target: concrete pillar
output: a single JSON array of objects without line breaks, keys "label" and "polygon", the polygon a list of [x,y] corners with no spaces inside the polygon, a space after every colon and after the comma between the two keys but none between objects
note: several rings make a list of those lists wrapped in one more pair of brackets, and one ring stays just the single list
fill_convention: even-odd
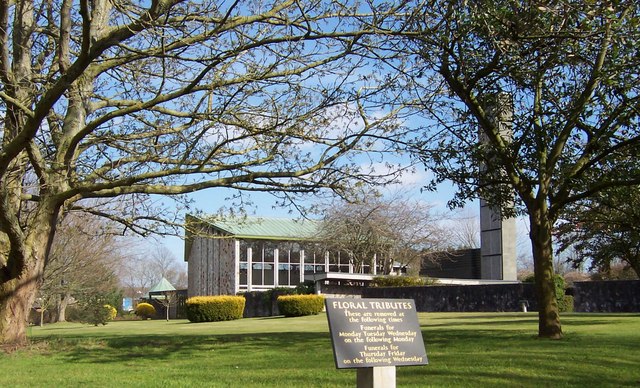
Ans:
[{"label": "concrete pillar", "polygon": [[[490,205],[482,198],[480,202],[481,250],[481,279],[510,280],[517,280],[516,253],[516,224],[514,218],[503,218],[501,208]],[[508,140],[512,138],[512,125],[513,107],[510,94],[502,93],[496,96],[495,106],[491,113],[494,119],[498,124],[502,137]],[[483,133],[480,133],[480,142],[487,141]],[[481,166],[481,172],[487,171],[488,166]]]},{"label": "concrete pillar", "polygon": [[396,366],[386,366],[383,367],[357,368],[357,388],[396,388]]},{"label": "concrete pillar", "polygon": [[503,219],[500,210],[493,208],[487,204],[487,202],[481,199],[480,204],[481,244],[481,279],[510,280],[517,280],[516,255],[516,226],[514,218]]}]

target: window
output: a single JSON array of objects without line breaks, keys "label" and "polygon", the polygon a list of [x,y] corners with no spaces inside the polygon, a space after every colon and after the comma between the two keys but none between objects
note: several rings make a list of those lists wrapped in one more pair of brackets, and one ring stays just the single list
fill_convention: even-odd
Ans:
[{"label": "window", "polygon": [[274,243],[266,242],[263,246],[263,281],[264,279],[263,285],[275,285],[274,280],[275,282],[274,272],[275,274],[274,261],[274,251],[276,247]]},{"label": "window", "polygon": [[275,271],[274,252],[276,246],[274,243],[256,241],[252,243],[252,263],[251,267],[252,275],[252,280],[251,282],[253,286],[275,286],[275,280],[274,275]]},{"label": "window", "polygon": [[247,253],[249,246],[246,241],[240,241],[239,246],[239,255],[240,259],[239,266],[239,286],[246,287],[248,283],[247,272],[248,268],[248,264],[247,262],[248,258]]},{"label": "window", "polygon": [[296,285],[300,283],[300,262],[301,248],[298,243],[279,243],[278,272],[278,279],[279,285]]},{"label": "window", "polygon": [[348,256],[346,253],[337,251],[339,252],[329,252],[329,272],[335,272],[350,273],[350,261]]},{"label": "window", "polygon": [[307,274],[319,273],[326,272],[325,263],[325,255],[323,250],[316,246],[312,245],[305,246],[304,265],[304,273]]}]

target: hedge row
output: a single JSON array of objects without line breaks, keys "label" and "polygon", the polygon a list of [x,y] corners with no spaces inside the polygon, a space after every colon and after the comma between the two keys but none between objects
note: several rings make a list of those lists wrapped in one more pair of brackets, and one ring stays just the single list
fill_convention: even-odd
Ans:
[{"label": "hedge row", "polygon": [[320,295],[285,295],[277,297],[278,310],[286,317],[293,317],[319,314],[324,309],[324,297]]},{"label": "hedge row", "polygon": [[402,287],[419,286],[432,285],[436,282],[432,279],[412,276],[378,276],[373,278],[370,284],[371,287]]},{"label": "hedge row", "polygon": [[245,305],[245,298],[241,296],[196,296],[186,300],[186,310],[188,320],[192,322],[212,322],[233,320],[242,318]]}]

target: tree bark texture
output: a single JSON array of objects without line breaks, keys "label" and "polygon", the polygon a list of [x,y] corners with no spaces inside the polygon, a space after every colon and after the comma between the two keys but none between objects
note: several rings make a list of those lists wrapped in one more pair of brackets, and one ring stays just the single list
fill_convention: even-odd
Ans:
[{"label": "tree bark texture", "polygon": [[21,276],[8,282],[3,283],[0,287],[0,336],[2,345],[22,345],[27,342],[26,329],[28,323],[31,307],[36,298],[37,290],[38,276],[37,271],[31,270],[25,270]]},{"label": "tree bark texture", "polygon": [[559,339],[563,336],[560,319],[555,290],[553,260],[552,233],[552,226],[548,218],[541,209],[539,209],[530,213],[530,237],[532,244],[532,250],[534,262],[535,284],[536,295],[538,306],[539,327],[538,336],[544,338]]}]

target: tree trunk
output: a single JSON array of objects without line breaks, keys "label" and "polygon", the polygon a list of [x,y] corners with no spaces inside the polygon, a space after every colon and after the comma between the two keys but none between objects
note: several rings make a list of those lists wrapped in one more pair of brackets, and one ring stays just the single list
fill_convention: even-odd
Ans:
[{"label": "tree trunk", "polygon": [[56,221],[54,212],[44,213],[44,217],[34,217],[31,232],[19,249],[14,250],[13,254],[20,256],[12,258],[20,264],[14,266],[15,275],[11,276],[10,271],[5,271],[5,275],[0,284],[0,345],[20,346],[27,342],[26,330],[31,309],[41,285],[46,258],[48,254],[53,234],[53,226]]},{"label": "tree trunk", "polygon": [[555,292],[553,261],[552,232],[551,221],[548,220],[548,215],[542,210],[539,209],[534,212],[530,212],[530,237],[532,244],[532,249],[534,264],[535,286],[538,309],[539,327],[538,336],[543,338],[558,339],[563,337],[561,326],[558,307]]},{"label": "tree trunk", "polygon": [[65,293],[61,297],[60,301],[58,302],[57,309],[57,321],[55,322],[66,322],[66,308],[68,307],[70,300],[70,295],[69,295]]},{"label": "tree trunk", "polygon": [[0,345],[11,345],[19,346],[25,344],[27,340],[26,333],[31,308],[36,297],[38,288],[37,285],[38,276],[31,271],[24,271],[22,275],[17,278],[0,285]]}]

